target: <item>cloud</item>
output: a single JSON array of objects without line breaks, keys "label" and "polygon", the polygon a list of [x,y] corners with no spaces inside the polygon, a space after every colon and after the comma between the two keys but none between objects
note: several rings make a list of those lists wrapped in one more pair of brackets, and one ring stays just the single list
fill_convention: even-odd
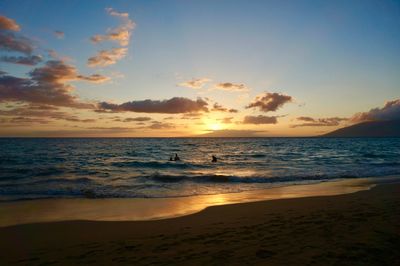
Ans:
[{"label": "cloud", "polygon": [[248,90],[250,89],[243,84],[237,84],[229,82],[225,82],[223,83],[219,83],[214,85],[214,89],[229,91],[233,91],[244,92],[250,91]]},{"label": "cloud", "polygon": [[42,61],[42,57],[40,56],[33,55],[29,56],[4,56],[0,57],[0,61],[3,62],[18,64],[30,66],[32,66],[36,65]]},{"label": "cloud", "polygon": [[116,11],[112,8],[107,8],[105,9],[108,14],[112,16],[115,16],[123,18],[129,18],[129,14],[128,13],[124,13]]},{"label": "cloud", "polygon": [[42,67],[36,68],[29,73],[29,78],[22,78],[6,75],[0,75],[0,102],[25,102],[35,104],[41,104],[59,106],[81,108],[94,108],[93,104],[85,102],[81,102],[78,97],[71,94],[71,93],[75,88],[67,83],[71,81],[80,81],[97,82],[106,79],[100,75],[85,76],[79,75],[75,67],[62,61],[51,60],[46,62],[46,64]]},{"label": "cloud", "polygon": [[110,50],[102,50],[98,52],[95,56],[89,58],[87,62],[88,66],[91,67],[102,66],[106,66],[114,64],[118,61],[126,56],[127,52],[127,48],[114,48]]},{"label": "cloud", "polygon": [[301,127],[308,127],[327,126],[338,126],[342,121],[346,121],[349,119],[345,118],[336,117],[326,118],[321,118],[315,119],[311,117],[298,117],[296,120],[306,122],[304,123],[293,125],[291,125],[292,128]]},{"label": "cloud", "polygon": [[149,117],[137,117],[133,118],[126,118],[123,120],[121,121],[124,122],[143,122],[153,120]]},{"label": "cloud", "polygon": [[109,15],[118,17],[122,19],[122,24],[116,28],[111,29],[107,31],[108,32],[104,35],[96,35],[92,37],[91,36],[91,41],[95,43],[97,43],[105,41],[114,41],[118,42],[121,46],[126,46],[128,45],[130,40],[131,34],[136,25],[133,21],[129,19],[129,14],[127,13],[121,13],[116,11],[111,8],[106,8],[106,10]]},{"label": "cloud", "polygon": [[5,118],[4,118],[0,117],[0,122],[2,125],[3,126],[28,126],[34,124],[46,124],[50,123],[50,121],[46,119],[40,118],[19,117]]},{"label": "cloud", "polygon": [[212,131],[209,133],[199,135],[199,137],[258,137],[262,136],[262,133],[266,133],[267,131],[244,130],[215,130],[217,131]]},{"label": "cloud", "polygon": [[78,80],[82,80],[94,83],[102,83],[106,82],[110,80],[110,78],[99,74],[93,74],[89,76],[78,75],[77,78]]},{"label": "cloud", "polygon": [[163,122],[154,121],[151,125],[146,128],[158,130],[161,129],[170,129],[175,128],[175,125],[171,123],[167,123]]},{"label": "cloud", "polygon": [[267,112],[275,111],[282,107],[285,104],[293,101],[293,99],[291,96],[278,93],[264,93],[263,95],[257,96],[253,102],[249,104],[246,108],[259,108],[260,111]]},{"label": "cloud", "polygon": [[6,119],[8,119],[9,123],[13,123],[22,122],[22,119],[17,120],[16,117],[23,117],[28,119],[32,119],[32,123],[36,121],[46,121],[47,124],[53,120],[63,120],[73,122],[95,122],[95,119],[82,119],[68,113],[60,111],[55,107],[47,105],[35,105],[29,104],[31,105],[26,105],[18,107],[8,110],[0,110],[0,117],[11,117]]},{"label": "cloud", "polygon": [[190,88],[195,89],[199,89],[203,88],[204,85],[210,81],[211,81],[211,79],[205,78],[199,78],[197,79],[193,79],[189,81],[183,82],[178,84],[178,86]]},{"label": "cloud", "polygon": [[212,111],[227,112],[228,110],[228,109],[217,103],[214,103],[213,108],[211,109]]},{"label": "cloud", "polygon": [[195,120],[201,119],[199,118],[204,114],[200,113],[186,113],[179,119]]},{"label": "cloud", "polygon": [[226,108],[221,105],[217,103],[214,103],[213,108],[212,107],[211,111],[222,112],[236,113],[239,111],[235,109],[230,108],[232,109],[230,109]]},{"label": "cloud", "polygon": [[278,122],[276,116],[267,116],[260,115],[256,116],[245,116],[242,122],[244,124],[275,124]]},{"label": "cloud", "polygon": [[354,115],[350,120],[352,122],[357,123],[367,121],[372,121],[393,120],[400,120],[400,99],[394,99],[396,100],[388,101],[385,103],[384,107],[380,108],[374,108],[367,112],[361,112]]},{"label": "cloud", "polygon": [[222,119],[220,119],[218,120],[225,124],[231,124],[232,122],[233,117],[226,117]]},{"label": "cloud", "polygon": [[54,36],[59,39],[64,39],[65,35],[65,33],[61,31],[56,30],[56,31],[53,32]]},{"label": "cloud", "polygon": [[132,112],[151,113],[163,113],[168,114],[185,113],[204,112],[208,112],[207,102],[200,98],[196,100],[192,100],[187,98],[179,97],[174,97],[167,100],[153,100],[133,101],[120,104],[115,104],[104,102],[99,103],[99,109],[102,110],[118,112],[124,112],[128,111]]},{"label": "cloud", "polygon": [[10,52],[19,52],[27,55],[31,54],[34,48],[33,43],[31,40],[25,37],[16,35],[12,32],[0,31],[0,50],[2,50]]},{"label": "cloud", "polygon": [[16,22],[15,20],[8,18],[4,16],[0,16],[0,30],[20,31],[20,27]]}]

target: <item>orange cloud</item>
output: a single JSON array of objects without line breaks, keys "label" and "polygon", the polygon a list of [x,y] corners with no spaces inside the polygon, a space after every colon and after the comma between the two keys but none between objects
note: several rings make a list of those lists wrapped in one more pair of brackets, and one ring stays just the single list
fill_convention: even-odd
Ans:
[{"label": "orange cloud", "polygon": [[211,81],[211,79],[205,78],[199,78],[197,79],[193,79],[189,81],[183,82],[178,84],[178,86],[190,88],[195,89],[199,89],[203,88],[203,87],[207,82]]},{"label": "orange cloud", "polygon": [[8,18],[4,16],[0,16],[0,30],[20,31],[20,27],[16,22],[15,20]]},{"label": "orange cloud", "polygon": [[99,51],[97,55],[94,56],[89,58],[87,63],[89,67],[104,66],[106,66],[114,64],[118,61],[126,56],[127,52],[127,48],[114,48],[110,50],[103,50]]},{"label": "orange cloud", "polygon": [[91,41],[95,43],[97,43],[105,41],[114,41],[118,42],[121,46],[127,46],[129,43],[131,35],[132,30],[134,29],[136,25],[133,21],[129,19],[129,14],[127,13],[122,13],[115,11],[111,8],[106,8],[106,10],[109,15],[116,16],[122,19],[122,24],[118,27],[110,30],[104,35],[96,35],[92,37],[91,36]]}]

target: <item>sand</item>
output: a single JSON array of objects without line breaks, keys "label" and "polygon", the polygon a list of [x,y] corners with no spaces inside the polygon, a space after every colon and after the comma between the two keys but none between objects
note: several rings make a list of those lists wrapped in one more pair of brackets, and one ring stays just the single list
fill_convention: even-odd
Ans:
[{"label": "sand", "polygon": [[400,265],[400,184],[382,184],[371,189],[350,194],[264,201],[217,206],[210,207],[200,212],[182,217],[152,221],[69,221],[29,224],[0,227],[0,265],[110,265],[119,264],[126,265],[310,265]]}]

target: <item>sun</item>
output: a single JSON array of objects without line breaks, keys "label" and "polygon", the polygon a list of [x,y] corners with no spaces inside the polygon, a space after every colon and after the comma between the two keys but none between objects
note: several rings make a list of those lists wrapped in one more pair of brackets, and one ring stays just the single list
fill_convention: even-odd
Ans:
[{"label": "sun", "polygon": [[223,129],[222,128],[222,125],[218,123],[211,123],[213,124],[209,124],[209,128],[214,131],[219,130]]}]

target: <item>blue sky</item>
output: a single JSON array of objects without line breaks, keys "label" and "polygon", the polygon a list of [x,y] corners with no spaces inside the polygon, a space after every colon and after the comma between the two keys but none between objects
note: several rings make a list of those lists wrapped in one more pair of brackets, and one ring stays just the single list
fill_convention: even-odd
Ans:
[{"label": "blue sky", "polygon": [[[120,12],[127,12],[136,25],[128,47],[129,51],[127,56],[113,65],[96,68],[96,73],[114,77],[110,83],[76,85],[76,92],[83,99],[121,103],[134,100],[155,99],[166,99],[177,96],[190,98],[209,97],[221,104],[243,110],[244,114],[254,114],[254,111],[244,109],[240,101],[250,101],[258,95],[267,91],[288,94],[295,98],[295,103],[279,110],[276,115],[286,115],[287,122],[297,116],[327,117],[331,116],[348,117],[355,113],[383,105],[385,101],[399,98],[400,68],[400,1],[170,1],[5,1],[0,2],[1,15],[14,19],[22,28],[21,33],[37,41],[40,54],[46,49],[53,49],[61,55],[68,56],[80,72],[89,75],[94,69],[87,66],[86,59],[94,55],[97,50],[115,48],[115,43],[106,42],[93,45],[89,38],[95,34],[104,33],[107,29],[118,26],[121,21],[105,13],[105,8],[110,7]],[[205,91],[180,87],[176,84],[192,79],[207,77],[214,82],[228,82],[244,84],[251,89],[246,95],[218,90]],[[27,66],[1,65],[2,70],[20,75],[30,70]],[[65,39],[56,39],[53,34],[54,30],[64,31]]]}]

